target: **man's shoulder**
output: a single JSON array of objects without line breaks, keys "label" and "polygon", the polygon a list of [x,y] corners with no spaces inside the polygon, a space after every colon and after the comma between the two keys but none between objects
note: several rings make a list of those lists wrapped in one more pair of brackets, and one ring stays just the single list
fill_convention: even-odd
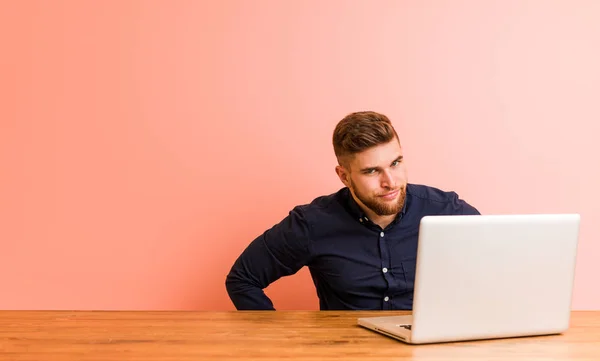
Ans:
[{"label": "man's shoulder", "polygon": [[317,213],[322,212],[329,212],[333,210],[338,211],[347,199],[348,195],[348,191],[347,188],[343,188],[331,194],[318,196],[308,203],[299,205],[297,205],[294,209],[300,212],[307,214]]},{"label": "man's shoulder", "polygon": [[325,195],[318,196],[308,203],[303,204],[299,204],[293,207],[284,221],[305,227],[313,232],[323,229],[322,225],[326,224],[330,226],[343,223],[345,218],[344,213],[346,213],[345,204],[348,196],[347,189],[342,188],[337,192]]},{"label": "man's shoulder", "polygon": [[479,214],[479,211],[460,197],[457,192],[445,190],[436,187],[420,184],[407,184],[407,197],[412,198],[412,202],[422,202],[428,212],[435,214]]},{"label": "man's shoulder", "polygon": [[409,183],[407,186],[407,195],[423,200],[442,203],[453,202],[458,198],[458,194],[454,191],[443,190],[437,187],[420,184]]}]

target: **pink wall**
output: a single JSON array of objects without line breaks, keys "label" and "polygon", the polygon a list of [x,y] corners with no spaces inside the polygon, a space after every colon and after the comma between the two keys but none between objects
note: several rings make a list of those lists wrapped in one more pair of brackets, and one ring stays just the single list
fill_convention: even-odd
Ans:
[{"label": "pink wall", "polygon": [[[598,147],[600,111],[600,2],[594,1],[309,1],[171,1],[3,1],[0,5],[0,220],[0,309],[233,309],[224,289],[225,275],[238,253],[257,235],[280,220],[295,205],[339,189],[330,137],[335,123],[350,111],[371,109],[391,116],[403,140],[411,181],[455,190],[485,213],[581,212],[581,239],[574,298],[575,309],[600,309],[600,289],[597,285],[600,229]],[[317,302],[306,270],[267,289],[279,309],[317,309]]]}]

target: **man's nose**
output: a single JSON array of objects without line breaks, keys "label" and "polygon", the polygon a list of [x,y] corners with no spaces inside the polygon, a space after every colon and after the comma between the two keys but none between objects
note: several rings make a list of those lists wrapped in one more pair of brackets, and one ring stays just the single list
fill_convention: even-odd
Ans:
[{"label": "man's nose", "polygon": [[387,171],[382,172],[381,186],[384,188],[395,188],[395,182],[394,178],[389,170],[385,170]]}]

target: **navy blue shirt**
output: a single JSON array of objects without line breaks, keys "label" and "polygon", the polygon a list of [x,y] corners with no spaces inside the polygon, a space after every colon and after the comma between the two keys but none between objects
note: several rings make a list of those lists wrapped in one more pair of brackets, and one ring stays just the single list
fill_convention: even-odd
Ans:
[{"label": "navy blue shirt", "polygon": [[226,279],[226,288],[230,298],[238,310],[275,310],[274,305],[262,290],[279,278],[294,274],[304,266],[308,267],[318,295],[321,310],[408,310],[412,309],[419,224],[422,217],[429,215],[479,215],[478,210],[464,201],[454,192],[446,192],[432,187],[408,183],[404,207],[392,223],[384,229],[370,221],[354,200],[348,188],[344,188],[333,194],[317,198],[309,204],[294,207],[287,217],[251,242],[233,265]]}]

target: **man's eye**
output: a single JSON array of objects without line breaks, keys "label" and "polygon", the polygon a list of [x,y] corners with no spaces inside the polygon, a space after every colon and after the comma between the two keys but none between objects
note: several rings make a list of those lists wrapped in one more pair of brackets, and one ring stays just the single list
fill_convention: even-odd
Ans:
[{"label": "man's eye", "polygon": [[397,166],[399,163],[399,161],[394,161],[392,164],[392,166]]}]

